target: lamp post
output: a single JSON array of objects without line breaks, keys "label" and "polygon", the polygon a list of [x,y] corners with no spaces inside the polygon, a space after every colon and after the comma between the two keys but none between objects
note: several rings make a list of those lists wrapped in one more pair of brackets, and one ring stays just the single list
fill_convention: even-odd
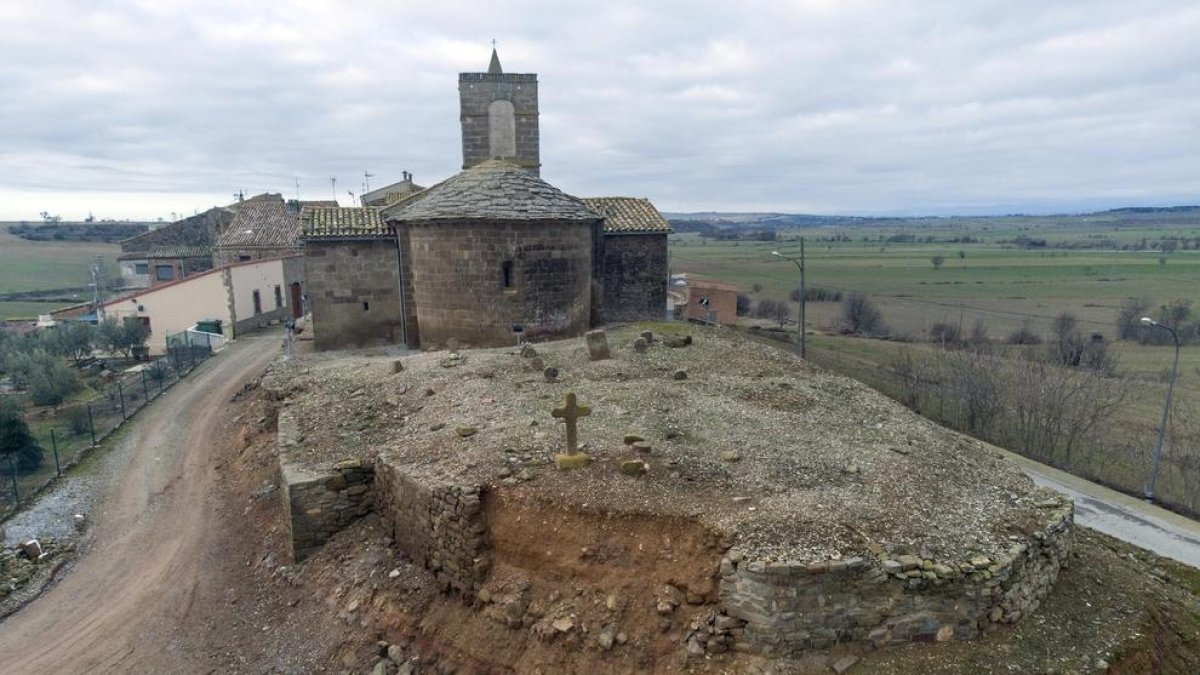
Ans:
[{"label": "lamp post", "polygon": [[773,251],[771,255],[793,262],[798,268],[800,281],[799,292],[798,328],[797,355],[802,359],[806,359],[805,314],[806,304],[805,281],[805,267],[804,238],[800,237],[800,255],[799,259],[786,256],[777,251]]},{"label": "lamp post", "polygon": [[1163,328],[1171,334],[1175,347],[1174,360],[1168,384],[1168,389],[1160,427],[1154,452],[1150,475],[1145,493],[1145,501],[1153,502],[1157,475],[1159,468],[1163,444],[1171,407],[1173,392],[1173,388],[1176,378],[1179,360],[1180,344],[1176,331],[1169,326],[1155,321],[1149,317],[1143,317],[1139,320],[1143,326]]}]

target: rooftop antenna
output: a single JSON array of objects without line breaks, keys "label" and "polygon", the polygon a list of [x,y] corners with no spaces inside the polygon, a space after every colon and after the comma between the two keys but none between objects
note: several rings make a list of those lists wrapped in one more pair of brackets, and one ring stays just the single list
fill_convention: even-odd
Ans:
[{"label": "rooftop antenna", "polygon": [[240,202],[244,200],[244,190],[240,188],[237,192],[232,195]]},{"label": "rooftop antenna", "polygon": [[336,190],[336,185],[337,177],[331,177],[330,180],[331,186],[331,190],[334,201],[336,201],[337,197]]},{"label": "rooftop antenna", "polygon": [[351,199],[352,204],[355,202],[356,198],[355,194],[351,191],[347,189],[347,192]]},{"label": "rooftop antenna", "polygon": [[300,182],[297,176],[294,179],[295,183],[296,193],[296,199],[298,203],[300,200]]},{"label": "rooftop antenna", "polygon": [[364,171],[364,182],[363,193],[370,192],[370,186],[369,179],[374,176],[365,170]]}]

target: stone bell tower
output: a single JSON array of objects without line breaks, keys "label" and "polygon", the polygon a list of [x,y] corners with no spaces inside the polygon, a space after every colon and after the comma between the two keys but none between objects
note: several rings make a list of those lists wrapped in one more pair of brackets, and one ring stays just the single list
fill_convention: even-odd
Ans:
[{"label": "stone bell tower", "polygon": [[459,82],[463,161],[463,170],[490,159],[503,159],[515,163],[536,175],[540,174],[537,74],[506,73],[502,71],[497,52],[493,49],[487,73],[460,73]]}]

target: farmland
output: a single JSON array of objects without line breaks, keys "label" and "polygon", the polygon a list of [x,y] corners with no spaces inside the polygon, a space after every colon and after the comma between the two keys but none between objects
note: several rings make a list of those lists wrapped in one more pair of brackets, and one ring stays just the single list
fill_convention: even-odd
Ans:
[{"label": "farmland", "polygon": [[[1173,348],[1115,340],[1117,308],[1126,298],[1146,296],[1157,306],[1180,298],[1200,303],[1200,252],[1191,248],[1165,253],[1154,244],[1170,237],[1192,241],[1200,234],[1200,222],[1195,214],[1157,215],[1140,224],[1124,217],[1116,223],[1095,217],[937,219],[779,230],[777,241],[703,239],[693,232],[671,235],[671,270],[734,282],[752,299],[783,300],[798,283],[796,266],[771,255],[772,251],[798,256],[801,234],[806,240],[807,287],[866,294],[882,312],[891,336],[887,340],[842,336],[836,329],[842,306],[835,302],[808,303],[809,359],[864,381],[896,397],[900,384],[888,367],[904,353],[932,354],[941,347],[928,343],[930,328],[938,322],[960,325],[966,332],[980,319],[994,343],[1024,325],[1043,336],[1049,333],[1054,317],[1065,311],[1075,314],[1084,333],[1102,335],[1119,364],[1112,386],[1129,386],[1131,394],[1117,414],[1112,431],[1141,454],[1124,456],[1123,467],[1099,478],[1134,493],[1139,489],[1162,408]],[[1183,347],[1176,395],[1183,413],[1196,418],[1200,407],[1200,345]],[[1176,491],[1184,488],[1175,478],[1166,478]],[[1035,248],[1021,244],[1032,239],[1040,242]],[[1108,248],[1092,248],[1101,240]],[[742,320],[747,324],[771,322]]]},{"label": "farmland", "polygon": [[[90,280],[88,269],[95,256],[102,255],[111,268],[120,248],[114,244],[90,242],[30,241],[14,236],[4,228],[0,233],[0,293],[86,287]],[[60,303],[0,302],[0,318],[31,317],[61,305]]]}]

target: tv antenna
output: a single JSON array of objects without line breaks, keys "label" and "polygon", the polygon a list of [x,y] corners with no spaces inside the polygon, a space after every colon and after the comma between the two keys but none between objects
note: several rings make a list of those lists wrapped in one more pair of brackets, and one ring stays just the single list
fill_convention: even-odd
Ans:
[{"label": "tv antenna", "polygon": [[369,173],[368,171],[364,170],[364,180],[363,193],[370,192],[370,185],[369,181],[371,177],[374,177],[374,175]]},{"label": "tv antenna", "polygon": [[336,201],[337,197],[336,190],[336,185],[337,177],[331,177],[330,180],[331,186],[331,190],[334,201]]},{"label": "tv antenna", "polygon": [[238,202],[244,201],[244,189],[239,189],[237,193],[233,193],[233,197],[235,197]]},{"label": "tv antenna", "polygon": [[294,180],[295,184],[296,194],[296,201],[299,202],[300,200],[300,182],[297,176]]}]

